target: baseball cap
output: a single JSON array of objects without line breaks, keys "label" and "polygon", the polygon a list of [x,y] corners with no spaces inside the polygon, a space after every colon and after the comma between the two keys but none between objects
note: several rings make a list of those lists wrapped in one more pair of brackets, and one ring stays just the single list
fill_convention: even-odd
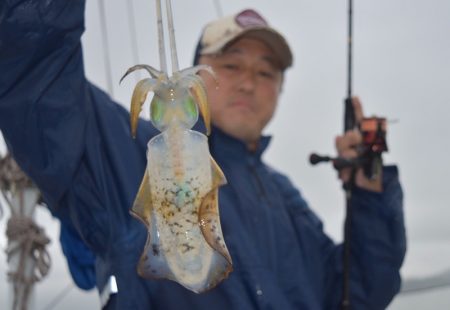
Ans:
[{"label": "baseball cap", "polygon": [[198,64],[199,59],[201,55],[207,55],[218,54],[232,42],[242,36],[254,38],[266,43],[273,51],[280,62],[281,69],[284,70],[291,66],[293,62],[293,56],[290,48],[285,38],[277,31],[271,27],[262,16],[252,9],[247,9],[234,15],[223,17],[208,23],[203,30],[202,34],[196,48],[194,59],[194,65]]}]

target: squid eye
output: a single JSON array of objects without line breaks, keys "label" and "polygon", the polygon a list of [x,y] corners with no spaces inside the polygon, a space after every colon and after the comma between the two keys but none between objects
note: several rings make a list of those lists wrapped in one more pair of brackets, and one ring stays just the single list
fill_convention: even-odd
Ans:
[{"label": "squid eye", "polygon": [[151,115],[151,120],[155,123],[159,123],[162,121],[166,108],[165,104],[164,103],[160,98],[155,95],[151,103],[150,109]]},{"label": "squid eye", "polygon": [[196,119],[198,116],[198,110],[197,105],[192,97],[189,96],[183,103],[184,109],[190,118]]},{"label": "squid eye", "polygon": [[165,102],[159,97],[155,95],[151,103],[150,108],[150,118],[152,123],[155,127],[156,128],[162,132],[163,131],[167,128],[167,120],[166,122],[165,117],[167,110],[167,106]]}]

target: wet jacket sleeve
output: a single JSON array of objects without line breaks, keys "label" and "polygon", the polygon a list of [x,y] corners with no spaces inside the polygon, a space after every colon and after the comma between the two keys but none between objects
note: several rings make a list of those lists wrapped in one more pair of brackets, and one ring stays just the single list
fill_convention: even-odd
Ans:
[{"label": "wet jacket sleeve", "polygon": [[353,209],[351,241],[350,249],[351,253],[352,282],[351,286],[354,309],[385,309],[395,295],[400,289],[401,280],[399,271],[403,262],[406,250],[406,242],[403,212],[403,193],[400,186],[397,167],[389,166],[383,169],[383,185],[384,191],[380,193],[371,192],[357,188],[353,191]]},{"label": "wet jacket sleeve", "polygon": [[83,149],[83,140],[85,128],[85,116],[88,103],[87,96],[87,83],[84,76],[80,38],[84,28],[84,1],[78,0],[69,1],[63,0],[44,1],[14,0],[4,0],[0,6],[0,93],[0,128],[11,152],[24,171],[30,176],[40,189],[50,207],[54,207],[67,188],[79,163]]},{"label": "wet jacket sleeve", "polygon": [[[398,179],[397,167],[386,167],[384,171],[384,193],[369,192],[361,189],[356,189],[353,194],[353,211],[351,239],[351,278],[350,283],[351,309],[385,309],[400,288],[400,278],[399,271],[404,258],[406,245],[402,206],[402,192]],[[277,178],[283,189],[284,200],[296,228],[301,249],[305,253],[307,268],[313,276],[310,282],[311,286],[321,302],[320,309],[340,309],[342,297],[343,272],[342,253],[342,245],[337,245],[324,233],[322,223],[305,202],[298,191],[292,185],[287,178]]]},{"label": "wet jacket sleeve", "polygon": [[[61,199],[70,186],[83,152],[87,110],[89,106],[87,81],[84,76],[80,40],[83,29],[84,1],[76,0],[31,1],[27,0],[4,0],[0,5],[0,80],[0,128],[10,151],[24,171],[30,176],[40,189],[50,209],[55,210],[61,204]],[[82,242],[69,217],[58,216],[61,221],[61,244],[68,261],[70,271],[75,282],[80,288],[89,289],[95,285],[94,257],[91,251]]]},{"label": "wet jacket sleeve", "polygon": [[[144,225],[135,225],[128,212],[138,188],[146,163],[145,147],[153,132],[148,122],[140,121],[138,127],[139,136],[134,140],[130,138],[128,112],[105,94],[86,80],[83,68],[80,38],[84,30],[84,16],[85,2],[81,0],[1,0],[0,5],[0,89],[0,128],[11,152],[21,167],[39,187],[50,210],[61,222],[61,245],[68,262],[73,279],[80,288],[90,288],[96,285],[101,290],[111,274],[119,271],[110,266],[123,265],[123,278],[135,278],[129,271],[137,251],[123,251],[119,244],[125,247],[139,247],[145,240]],[[121,260],[120,264],[103,263],[99,256]],[[94,268],[94,258],[97,262]]]}]

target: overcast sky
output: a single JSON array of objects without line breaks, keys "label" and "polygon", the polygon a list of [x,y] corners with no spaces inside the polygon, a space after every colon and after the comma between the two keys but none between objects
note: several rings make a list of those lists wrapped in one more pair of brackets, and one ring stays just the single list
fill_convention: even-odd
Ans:
[{"label": "overcast sky", "polygon": [[[361,97],[367,115],[384,116],[395,122],[389,124],[388,138],[389,152],[384,158],[387,163],[398,163],[405,194],[405,209],[408,238],[408,252],[402,272],[404,278],[429,275],[450,269],[450,200],[448,187],[450,143],[448,118],[450,110],[450,0],[422,1],[418,0],[376,1],[354,1],[354,93]],[[256,8],[275,27],[285,34],[294,52],[294,66],[288,73],[276,116],[266,132],[275,136],[265,157],[268,163],[287,174],[297,186],[325,223],[325,230],[338,242],[341,238],[344,200],[340,185],[332,168],[326,165],[312,168],[306,161],[312,151],[334,154],[333,142],[335,135],[341,133],[343,100],[346,94],[346,1],[260,0],[223,0],[221,3],[225,16],[245,8]],[[107,82],[104,58],[105,50],[111,59],[112,95],[117,101],[128,107],[134,81],[130,78],[119,86],[118,81],[127,68],[135,64],[130,34],[129,1],[111,0],[106,1],[108,49],[103,46],[98,1],[88,0],[87,9],[86,33],[83,38],[86,74],[91,81],[107,91]],[[173,0],[176,35],[181,69],[190,66],[194,48],[202,26],[218,14],[213,1],[201,0]],[[38,218],[52,236],[53,269],[48,279],[38,286],[37,309],[43,309],[70,281],[58,243],[58,225],[44,210],[38,213]],[[158,66],[154,0],[132,0],[138,39],[138,62]],[[436,310],[450,307],[450,289],[442,289],[427,293],[399,296],[389,309],[421,309],[431,306]],[[96,292],[85,293],[73,289],[56,309],[79,309],[83,303],[86,309],[96,308],[98,304]],[[0,308],[4,308],[7,298],[5,280],[5,263],[0,263]],[[4,217],[0,222],[3,232],[7,221]],[[2,234],[0,246],[4,249],[6,242]],[[4,254],[0,253],[0,261],[5,262]]]}]

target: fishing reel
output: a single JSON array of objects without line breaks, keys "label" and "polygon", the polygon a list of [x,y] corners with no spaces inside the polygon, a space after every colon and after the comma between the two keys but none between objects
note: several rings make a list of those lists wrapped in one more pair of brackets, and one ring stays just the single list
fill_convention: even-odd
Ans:
[{"label": "fishing reel", "polygon": [[385,118],[373,117],[365,118],[360,122],[358,127],[362,135],[362,144],[357,149],[359,156],[353,159],[349,159],[341,157],[336,157],[322,156],[314,153],[310,155],[309,161],[313,165],[323,162],[332,162],[335,169],[340,170],[349,167],[357,168],[361,167],[366,177],[370,179],[376,179],[380,174],[382,166],[382,153],[388,150],[386,139],[387,122]]}]

